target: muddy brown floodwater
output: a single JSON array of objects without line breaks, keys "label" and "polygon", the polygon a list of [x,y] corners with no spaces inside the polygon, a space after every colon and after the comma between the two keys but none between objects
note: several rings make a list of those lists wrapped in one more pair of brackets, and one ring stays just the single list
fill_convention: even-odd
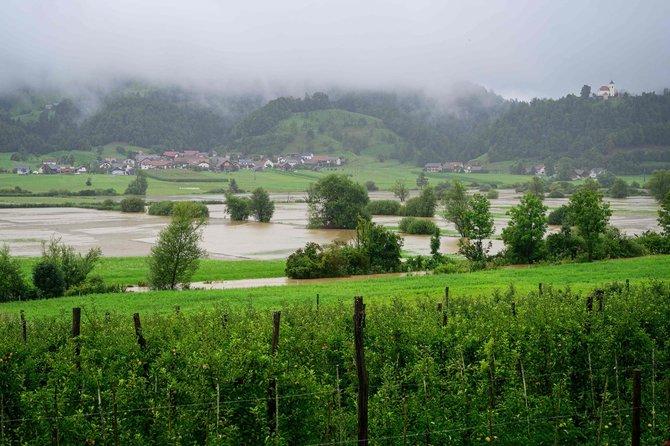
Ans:
[{"label": "muddy brown floodwater", "polygon": [[[70,208],[31,208],[27,209],[0,209],[0,244],[8,244],[13,255],[28,256],[40,256],[41,242],[53,236],[62,238],[63,242],[82,252],[99,245],[105,256],[143,256],[148,254],[160,230],[169,223],[169,218],[137,214]],[[338,240],[350,240],[356,235],[352,230],[307,230],[307,204],[294,202],[287,203],[277,202],[272,223],[232,222],[226,217],[224,205],[210,205],[210,220],[204,230],[202,245],[212,259],[271,259],[284,258],[310,241],[322,244]],[[614,213],[610,222],[628,234],[638,234],[648,229],[658,230],[656,222],[658,208],[653,199],[646,197],[634,197],[622,200],[610,200]],[[503,215],[510,207],[518,204],[519,195],[511,191],[501,191],[500,198],[492,201],[492,212],[496,214],[495,222],[497,235],[508,221]],[[429,236],[404,235],[404,250],[413,254],[430,254]],[[457,238],[442,236],[441,252],[452,253],[457,251]],[[400,217],[376,217],[373,221],[397,228]],[[454,231],[453,225],[440,217],[434,217],[434,221],[443,230]],[[161,197],[159,199],[220,199],[224,197],[211,196]],[[546,199],[545,204],[552,208],[567,203],[567,199]],[[300,194],[273,195],[273,200],[300,199]],[[391,193],[372,193],[371,199],[392,199]],[[492,239],[492,254],[502,249],[502,241]]]}]

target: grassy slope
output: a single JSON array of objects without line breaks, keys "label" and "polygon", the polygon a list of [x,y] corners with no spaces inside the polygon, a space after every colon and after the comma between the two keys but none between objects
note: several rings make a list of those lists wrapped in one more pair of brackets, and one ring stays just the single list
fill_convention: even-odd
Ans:
[{"label": "grassy slope", "polygon": [[582,264],[571,264],[544,266],[528,268],[513,268],[465,274],[448,275],[351,279],[330,282],[306,281],[294,286],[230,290],[203,291],[132,293],[62,298],[49,300],[7,303],[0,304],[0,314],[16,314],[23,308],[30,317],[52,315],[68,311],[73,307],[94,305],[101,311],[115,311],[129,315],[135,312],[169,312],[178,304],[185,310],[208,308],[223,303],[239,308],[250,305],[260,308],[280,308],[290,303],[301,302],[313,302],[317,292],[321,297],[321,303],[348,302],[355,295],[363,295],[368,303],[373,306],[392,298],[413,299],[419,296],[429,296],[437,301],[443,298],[444,286],[450,286],[450,295],[484,295],[499,290],[503,293],[512,283],[519,291],[528,292],[537,290],[537,284],[541,282],[544,286],[563,287],[568,286],[575,290],[582,291],[604,283],[629,279],[634,283],[651,279],[667,279],[670,275],[670,256],[654,256],[640,258]]}]

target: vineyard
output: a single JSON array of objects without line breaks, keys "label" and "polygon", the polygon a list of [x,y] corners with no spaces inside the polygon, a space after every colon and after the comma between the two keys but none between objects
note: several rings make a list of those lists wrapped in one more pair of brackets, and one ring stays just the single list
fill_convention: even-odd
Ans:
[{"label": "vineyard", "polygon": [[[616,283],[584,293],[546,287],[524,294],[511,289],[482,297],[450,296],[444,289],[412,299],[377,300],[354,315],[353,301],[324,304],[324,297],[271,310],[219,304],[207,310],[138,314],[98,311],[93,304],[55,317],[31,318],[30,312],[2,317],[0,325],[0,444],[239,445],[342,445],[359,443],[360,409],[367,407],[367,440],[371,445],[458,445],[462,444],[539,445],[630,445],[635,418],[641,416],[641,444],[662,445],[670,425],[670,284],[659,281],[639,283]],[[639,369],[641,403],[633,405],[633,377]]]}]

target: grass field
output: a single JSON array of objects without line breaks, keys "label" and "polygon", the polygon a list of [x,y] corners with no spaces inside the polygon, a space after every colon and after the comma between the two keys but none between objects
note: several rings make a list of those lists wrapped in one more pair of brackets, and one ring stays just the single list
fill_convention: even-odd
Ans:
[{"label": "grass field", "polygon": [[[588,264],[568,264],[520,268],[511,268],[462,274],[348,279],[329,281],[303,281],[298,285],[229,290],[194,290],[178,292],[151,292],[139,294],[129,293],[63,298],[0,304],[0,314],[17,314],[22,308],[30,318],[57,314],[70,311],[72,307],[80,306],[87,307],[95,306],[99,311],[113,311],[130,315],[134,312],[163,313],[173,311],[175,305],[179,305],[184,310],[207,309],[222,303],[240,309],[249,306],[264,309],[276,309],[297,302],[313,303],[318,293],[322,304],[349,302],[354,295],[364,295],[367,303],[373,307],[394,298],[413,300],[418,297],[429,296],[437,301],[443,297],[444,287],[449,286],[451,296],[484,295],[497,291],[504,292],[511,285],[521,292],[537,291],[538,283],[543,283],[545,287],[568,287],[576,291],[582,291],[607,283],[629,279],[635,284],[649,279],[662,280],[670,278],[670,256],[651,256],[640,258],[599,262]],[[259,274],[265,271],[277,271],[280,265],[275,262],[265,269],[265,261],[249,265],[249,269]],[[125,271],[128,267],[119,262],[120,271],[113,273],[116,277],[130,278],[135,274]],[[221,262],[221,272],[225,279],[226,262]]]},{"label": "grass field", "polygon": [[[200,261],[200,266],[193,278],[193,282],[205,281],[234,280],[260,278],[284,277],[285,260],[269,260],[265,261],[250,260],[228,261],[204,259]],[[147,280],[148,268],[145,257],[101,257],[91,274],[101,275],[108,284],[136,285]],[[24,277],[30,277],[32,268],[40,259],[36,257],[32,258],[19,258]]]}]

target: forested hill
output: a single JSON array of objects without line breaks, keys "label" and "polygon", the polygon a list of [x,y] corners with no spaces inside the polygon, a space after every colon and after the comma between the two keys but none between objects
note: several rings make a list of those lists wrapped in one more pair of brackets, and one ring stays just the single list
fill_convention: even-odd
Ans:
[{"label": "forested hill", "polygon": [[615,150],[653,146],[667,149],[659,152],[658,156],[664,157],[670,147],[670,92],[666,89],[663,95],[648,93],[638,96],[624,95],[606,100],[591,97],[585,98],[569,95],[558,100],[534,100],[530,102],[513,102],[505,113],[475,138],[475,145],[487,147],[490,160],[508,160],[522,158],[546,159],[564,156],[578,159],[586,157],[595,158],[622,152]]},{"label": "forested hill", "polygon": [[502,98],[482,88],[470,86],[465,93],[461,93],[457,98],[446,104],[417,93],[398,94],[385,92],[337,92],[333,94],[317,93],[300,98],[284,97],[273,100],[263,107],[253,112],[238,125],[234,132],[235,145],[240,148],[250,147],[262,139],[264,148],[272,147],[272,141],[276,139],[275,149],[281,151],[287,140],[276,138],[278,124],[296,114],[327,110],[340,110],[376,118],[383,126],[403,141],[393,144],[392,152],[387,155],[405,161],[422,163],[443,159],[466,160],[484,153],[487,149],[471,145],[472,137],[482,131],[506,109],[507,105]]},{"label": "forested hill", "polygon": [[302,98],[284,97],[264,102],[259,95],[235,96],[205,96],[178,89],[151,89],[129,92],[123,91],[103,97],[94,112],[83,112],[84,106],[76,100],[19,96],[0,98],[0,152],[29,152],[38,154],[58,150],[86,149],[112,142],[123,142],[160,151],[168,149],[235,150],[250,154],[277,153],[305,148],[315,151],[367,151],[380,158],[391,157],[421,165],[427,162],[466,161],[486,153],[491,161],[525,159],[550,161],[568,157],[585,165],[618,166],[619,172],[641,161],[670,161],[670,91],[660,94],[624,95],[606,100],[569,95],[558,100],[536,99],[530,102],[507,101],[482,87],[468,85],[446,99],[413,92],[336,91],[308,94]]},{"label": "forested hill", "polygon": [[[0,99],[0,152],[28,152],[37,154],[60,150],[83,150],[113,142],[122,142],[157,150],[176,149],[195,149],[206,150],[222,148],[228,143],[231,131],[242,118],[262,104],[257,96],[237,97],[217,97],[205,102],[193,94],[175,89],[164,89],[132,94],[116,93],[103,98],[101,104],[93,114],[85,115],[80,108],[81,104],[67,98],[48,104],[33,98],[28,102],[22,97]],[[15,110],[18,102],[31,104],[35,110],[21,110],[17,118]]]}]

